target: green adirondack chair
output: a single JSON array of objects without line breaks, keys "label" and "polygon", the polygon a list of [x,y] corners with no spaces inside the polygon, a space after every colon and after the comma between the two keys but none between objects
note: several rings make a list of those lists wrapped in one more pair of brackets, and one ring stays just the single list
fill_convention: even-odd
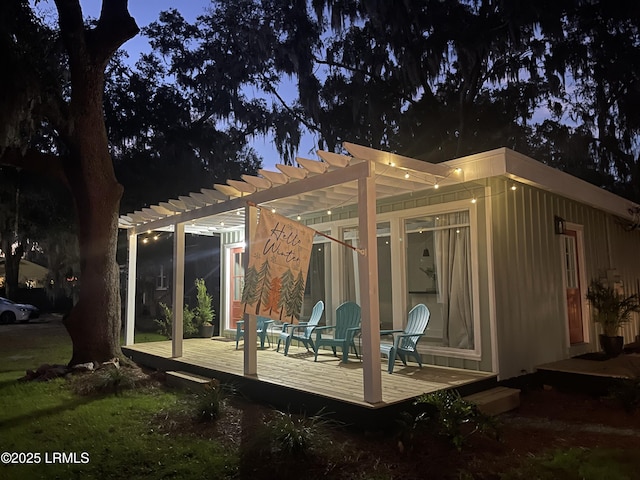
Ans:
[{"label": "green adirondack chair", "polygon": [[[361,309],[359,305],[353,302],[347,302],[340,305],[336,310],[336,324],[331,326],[317,327],[315,330],[316,338],[314,350],[315,356],[314,361],[317,361],[318,353],[320,347],[325,346],[331,347],[333,354],[337,357],[337,348],[340,348],[342,352],[342,362],[347,364],[348,360],[349,349],[353,347],[357,358],[359,358],[357,350],[355,346],[354,337],[360,331],[361,321]],[[329,337],[325,335],[329,332],[333,332],[333,336]]]},{"label": "green adirondack chair", "polygon": [[[257,334],[260,341],[260,348],[264,350],[265,339],[268,343],[270,347],[271,345],[270,339],[267,334],[268,330],[268,326],[275,321],[266,317],[258,316],[257,319]],[[238,321],[236,329],[236,351],[239,345],[239,340],[244,337],[244,321]]]},{"label": "green adirondack chair", "polygon": [[296,340],[300,342],[309,350],[309,346],[314,350],[314,345],[312,337],[313,331],[318,325],[324,311],[324,301],[318,301],[313,308],[310,318],[307,322],[301,322],[297,324],[284,323],[278,341],[276,350],[278,352],[282,341],[284,341],[284,356],[288,355],[289,348],[292,340]]},{"label": "green adirondack chair", "polygon": [[393,373],[395,361],[398,356],[405,366],[406,364],[406,357],[411,356],[415,359],[419,366],[422,367],[422,363],[420,355],[417,350],[417,346],[420,339],[424,335],[430,316],[430,310],[423,304],[418,304],[409,311],[407,324],[404,330],[381,330],[381,335],[388,335],[392,334],[394,339],[393,343],[381,342],[380,348],[381,354],[388,356],[388,373]]}]

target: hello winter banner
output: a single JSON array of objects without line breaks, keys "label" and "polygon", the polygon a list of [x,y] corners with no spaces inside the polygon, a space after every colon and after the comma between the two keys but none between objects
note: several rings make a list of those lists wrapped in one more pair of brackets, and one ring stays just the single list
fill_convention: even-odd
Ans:
[{"label": "hello winter banner", "polygon": [[313,240],[315,231],[285,217],[272,213],[266,209],[260,209],[259,221],[250,241],[250,255],[248,267],[245,273],[242,297],[244,312],[283,321],[292,322],[300,317]]}]

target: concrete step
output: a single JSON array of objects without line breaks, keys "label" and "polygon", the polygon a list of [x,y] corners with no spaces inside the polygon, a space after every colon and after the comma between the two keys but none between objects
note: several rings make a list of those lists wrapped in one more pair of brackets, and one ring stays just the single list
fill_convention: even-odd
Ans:
[{"label": "concrete step", "polygon": [[194,392],[199,392],[203,391],[206,385],[212,382],[213,379],[186,372],[178,371],[166,371],[166,381],[167,385],[176,388],[193,391]]},{"label": "concrete step", "polygon": [[520,406],[520,390],[506,387],[499,386],[464,397],[464,399],[477,405],[480,411],[488,415],[498,415],[514,409]]}]

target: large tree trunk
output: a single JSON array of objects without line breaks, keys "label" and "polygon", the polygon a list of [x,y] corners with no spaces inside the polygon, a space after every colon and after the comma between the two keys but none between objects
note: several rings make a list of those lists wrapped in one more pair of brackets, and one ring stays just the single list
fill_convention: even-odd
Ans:
[{"label": "large tree trunk", "polygon": [[102,362],[121,355],[120,342],[120,313],[119,270],[116,260],[119,204],[123,189],[116,179],[108,145],[103,110],[104,70],[108,61],[119,46],[137,33],[138,27],[128,13],[126,0],[104,1],[100,18],[96,29],[87,31],[84,26],[78,0],[56,0],[60,19],[60,26],[69,56],[72,89],[65,143],[69,149],[69,156],[63,168],[74,199],[78,217],[78,235],[80,254],[80,293],[78,302],[66,318],[64,323],[72,339],[73,351],[70,365],[94,361]]}]

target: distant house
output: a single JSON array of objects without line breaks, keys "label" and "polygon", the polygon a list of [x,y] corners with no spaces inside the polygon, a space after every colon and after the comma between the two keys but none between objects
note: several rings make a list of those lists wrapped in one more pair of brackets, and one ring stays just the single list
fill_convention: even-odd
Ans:
[{"label": "distant house", "polygon": [[[629,293],[640,293],[639,216],[639,205],[506,148],[433,164],[347,143],[348,156],[319,151],[320,161],[298,159],[299,167],[277,165],[278,172],[261,170],[259,176],[249,176],[120,217],[120,224],[130,234],[130,263],[136,261],[137,237],[150,230],[174,232],[174,278],[181,279],[185,233],[220,236],[220,302],[222,329],[230,332],[241,315],[240,298],[244,272],[247,229],[255,228],[248,202],[294,218],[321,233],[359,247],[364,255],[317,234],[310,265],[303,317],[319,298],[327,305],[326,322],[331,324],[336,306],[347,300],[357,301],[363,308],[362,346],[378,352],[379,328],[402,328],[408,310],[417,303],[427,304],[432,316],[421,351],[425,363],[496,373],[501,380],[533,371],[540,364],[598,350],[597,330],[590,318],[590,307],[584,296],[590,280],[604,277]],[[365,400],[374,403],[379,400],[379,358],[364,358]],[[640,329],[638,315],[622,331],[627,343],[633,341]],[[127,321],[130,343],[135,315],[130,295]],[[174,298],[180,299],[182,291],[178,281],[173,290]],[[174,339],[178,356],[181,339]],[[244,368],[250,373],[255,365]]]},{"label": "distant house", "polygon": [[[49,270],[41,265],[22,259],[21,258],[19,268],[19,275],[18,282],[20,287],[25,288],[44,288],[46,279]],[[0,257],[0,287],[3,287],[5,282],[5,259]]]}]

